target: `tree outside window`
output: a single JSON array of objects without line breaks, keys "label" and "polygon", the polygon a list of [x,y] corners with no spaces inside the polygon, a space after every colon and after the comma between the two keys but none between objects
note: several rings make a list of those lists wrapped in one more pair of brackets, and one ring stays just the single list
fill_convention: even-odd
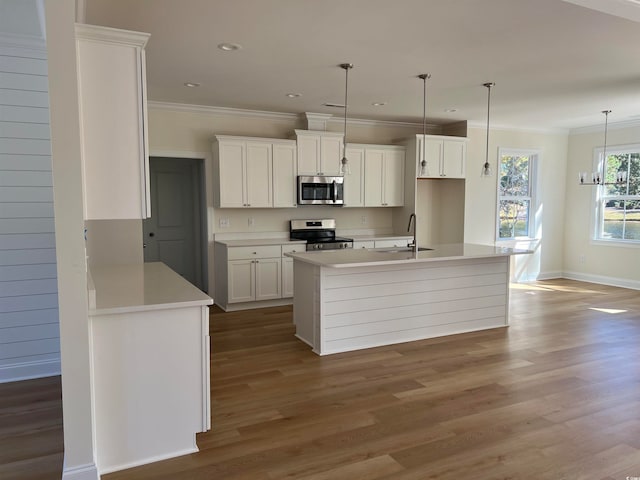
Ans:
[{"label": "tree outside window", "polygon": [[[605,183],[611,184],[599,186],[597,210],[598,219],[595,239],[600,240],[625,242],[634,243],[640,243],[640,146],[635,146],[638,148],[613,149],[608,152],[605,167]],[[612,185],[620,172],[626,172],[626,182]]]},{"label": "tree outside window", "polygon": [[498,187],[498,230],[497,234],[498,240],[502,240],[533,237],[532,204],[533,197],[534,169],[537,154],[531,151],[523,152],[509,151],[505,150],[500,152]]}]

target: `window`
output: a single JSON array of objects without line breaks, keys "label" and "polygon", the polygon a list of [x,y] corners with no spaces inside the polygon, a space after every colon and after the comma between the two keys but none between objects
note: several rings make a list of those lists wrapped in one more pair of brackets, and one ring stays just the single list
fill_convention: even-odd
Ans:
[{"label": "window", "polygon": [[[613,183],[621,172],[626,172],[626,182],[619,184],[598,186],[596,206],[595,239],[600,240],[640,244],[640,144],[629,147],[612,149],[607,152],[605,175],[605,183]],[[602,169],[602,150],[596,153],[599,159],[598,164]]]},{"label": "window", "polygon": [[501,150],[499,156],[497,226],[497,240],[503,240],[535,237],[534,221],[534,201],[535,169],[537,161],[538,153],[530,150]]}]

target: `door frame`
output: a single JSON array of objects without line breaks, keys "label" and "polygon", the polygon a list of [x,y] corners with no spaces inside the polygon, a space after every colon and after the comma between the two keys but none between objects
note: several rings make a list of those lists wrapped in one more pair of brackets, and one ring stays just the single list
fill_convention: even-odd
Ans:
[{"label": "door frame", "polygon": [[209,255],[209,248],[213,241],[213,232],[211,231],[213,223],[211,216],[213,213],[213,208],[208,208],[209,205],[213,205],[213,198],[208,179],[210,179],[212,174],[212,154],[207,152],[165,150],[153,148],[149,150],[149,157],[181,158],[185,159],[200,160],[199,164],[198,173],[201,182],[199,208],[198,215],[201,221],[200,238],[195,240],[200,244],[200,256],[201,260],[203,288],[205,292],[209,292],[213,286],[213,266],[211,265],[212,255]]}]

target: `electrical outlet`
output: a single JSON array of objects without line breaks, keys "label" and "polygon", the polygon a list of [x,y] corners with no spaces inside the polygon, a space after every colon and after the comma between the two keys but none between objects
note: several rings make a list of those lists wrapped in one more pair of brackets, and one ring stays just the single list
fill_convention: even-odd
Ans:
[{"label": "electrical outlet", "polygon": [[249,227],[253,227],[255,225],[255,221],[253,217],[249,217],[248,220],[248,225]]},{"label": "electrical outlet", "polygon": [[225,217],[226,218],[219,218],[219,227],[222,228],[227,228],[230,226],[230,222],[229,218]]},{"label": "electrical outlet", "polygon": [[586,261],[586,255],[582,254],[579,257],[579,262],[580,264],[584,264]]},{"label": "electrical outlet", "polygon": [[367,224],[367,216],[363,215],[362,217],[361,215],[361,224]]}]

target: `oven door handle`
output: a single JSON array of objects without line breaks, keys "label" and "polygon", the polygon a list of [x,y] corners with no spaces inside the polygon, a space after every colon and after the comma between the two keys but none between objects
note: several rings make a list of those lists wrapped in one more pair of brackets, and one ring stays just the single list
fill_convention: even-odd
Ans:
[{"label": "oven door handle", "polygon": [[337,191],[337,184],[335,180],[332,183],[333,188],[332,189],[331,201],[335,203],[335,202],[337,199],[338,192]]}]

